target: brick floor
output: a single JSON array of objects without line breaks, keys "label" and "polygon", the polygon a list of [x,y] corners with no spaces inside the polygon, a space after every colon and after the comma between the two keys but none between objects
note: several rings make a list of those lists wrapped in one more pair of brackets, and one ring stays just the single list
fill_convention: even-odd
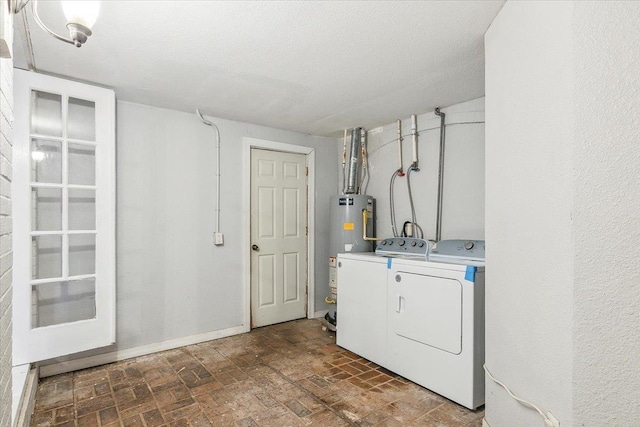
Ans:
[{"label": "brick floor", "polygon": [[484,410],[470,411],[336,345],[334,333],[323,331],[319,320],[300,320],[257,329],[249,333],[163,352],[89,369],[43,379],[39,385],[32,426],[166,427],[191,426],[281,427],[298,426],[388,426],[481,427]]}]

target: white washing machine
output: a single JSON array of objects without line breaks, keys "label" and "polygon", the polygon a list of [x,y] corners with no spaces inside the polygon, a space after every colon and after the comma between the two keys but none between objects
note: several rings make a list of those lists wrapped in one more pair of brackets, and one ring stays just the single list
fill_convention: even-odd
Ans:
[{"label": "white washing machine", "polygon": [[475,409],[484,403],[484,374],[482,368],[484,361],[484,263],[479,260],[484,258],[484,241],[441,241],[432,251],[434,256],[427,258],[427,249],[419,247],[418,239],[395,238],[385,240],[378,248],[378,254],[340,254],[338,271],[339,279],[338,295],[340,319],[338,323],[337,344],[354,352],[468,408]]}]

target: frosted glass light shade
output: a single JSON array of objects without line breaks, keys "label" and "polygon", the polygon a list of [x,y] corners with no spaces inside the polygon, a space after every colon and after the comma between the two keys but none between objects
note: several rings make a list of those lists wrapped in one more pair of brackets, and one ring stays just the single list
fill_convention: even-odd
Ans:
[{"label": "frosted glass light shade", "polygon": [[91,30],[97,19],[100,7],[100,1],[61,1],[63,9],[63,11],[68,23],[79,24]]}]

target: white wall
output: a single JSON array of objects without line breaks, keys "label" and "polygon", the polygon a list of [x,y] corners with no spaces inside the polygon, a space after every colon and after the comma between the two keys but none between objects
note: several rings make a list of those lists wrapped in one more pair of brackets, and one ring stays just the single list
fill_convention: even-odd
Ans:
[{"label": "white wall", "polygon": [[[485,35],[486,75],[486,233],[487,243],[486,263],[486,365],[496,377],[507,384],[516,394],[549,410],[565,425],[572,425],[572,305],[573,297],[572,186],[573,93],[572,89],[571,22],[572,7],[570,3],[507,2]],[[491,380],[486,381],[486,419],[491,427],[532,426],[543,424],[538,414],[518,404]]]},{"label": "white wall", "polygon": [[[12,426],[12,272],[13,262],[12,239],[11,188],[12,172],[12,150],[13,138],[12,134],[13,114],[13,59],[0,58],[0,426]],[[0,25],[4,32],[1,36],[11,47],[12,39],[13,20],[6,13],[0,14],[0,20],[5,18],[4,25]],[[0,7],[6,8],[6,1],[0,1]]]},{"label": "white wall", "polygon": [[218,247],[212,244],[215,227],[215,132],[192,114],[125,102],[117,103],[117,345],[86,353],[80,356],[123,350],[242,325],[244,321],[243,279],[240,273],[249,255],[242,252],[243,226],[242,138],[250,137],[313,147],[316,153],[315,298],[316,310],[326,309],[323,299],[329,293],[327,261],[328,251],[328,199],[336,191],[336,140],[219,119],[211,119],[219,126],[221,138],[221,230],[225,235],[225,245]]},{"label": "white wall", "polygon": [[640,426],[640,264],[638,260],[640,241],[640,5],[636,2],[577,2],[574,7],[573,39],[575,63],[576,136],[574,141],[575,209],[574,223],[575,257],[574,316],[574,361],[573,372],[574,394],[574,426]]},{"label": "white wall", "polygon": [[[484,239],[484,97],[441,109],[446,115],[446,136],[442,239]],[[419,135],[418,139],[419,163],[420,171],[412,173],[411,182],[417,221],[424,231],[426,238],[435,240],[440,132],[440,118],[431,111],[417,116]],[[368,141],[370,181],[365,193],[376,198],[377,215],[376,228],[378,237],[389,237],[393,235],[390,223],[389,185],[392,174],[398,169],[397,126],[395,122],[369,132]],[[411,220],[411,215],[406,180],[406,176],[396,178],[395,187],[396,222],[399,232],[405,220]],[[403,162],[405,173],[412,161],[411,118],[403,118],[402,123],[403,136]],[[339,155],[342,159],[342,142],[339,143]],[[339,169],[339,183],[342,183],[341,164]]]},{"label": "white wall", "polygon": [[[564,426],[621,426],[640,425],[640,331],[637,249],[640,245],[640,145],[637,140],[640,135],[640,63],[637,53],[640,49],[640,4],[623,2],[507,2],[486,35],[486,194],[487,270],[486,312],[486,359],[488,368],[518,395],[553,413]],[[493,427],[543,425],[538,414],[516,403],[489,379],[487,383],[486,421]]]}]

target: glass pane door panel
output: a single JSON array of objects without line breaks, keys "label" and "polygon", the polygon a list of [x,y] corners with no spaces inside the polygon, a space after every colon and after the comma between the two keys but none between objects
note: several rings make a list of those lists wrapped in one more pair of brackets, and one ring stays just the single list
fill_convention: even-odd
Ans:
[{"label": "glass pane door panel", "polygon": [[16,69],[14,73],[15,123],[14,167],[11,185],[14,190],[13,208],[24,215],[14,216],[14,258],[23,261],[14,263],[13,281],[24,286],[14,286],[13,300],[14,345],[11,352],[12,360],[18,364],[31,363],[102,347],[115,343],[115,212],[113,205],[115,190],[115,95],[113,91],[37,73]]},{"label": "glass pane door panel", "polygon": [[95,274],[95,270],[96,236],[93,234],[79,234],[77,235],[69,235],[69,276],[83,275],[88,274]]},{"label": "glass pane door panel", "polygon": [[31,143],[31,181],[42,183],[62,183],[62,144],[58,141],[54,141],[38,139],[33,139]]},{"label": "glass pane door panel", "polygon": [[91,278],[77,281],[65,281],[42,284],[32,286],[32,327],[34,328],[96,318],[95,279]]},{"label": "glass pane door panel", "polygon": [[95,103],[91,101],[83,100],[70,97],[68,101],[68,125],[67,130],[69,138],[95,141]]},{"label": "glass pane door panel", "polygon": [[32,236],[32,279],[42,279],[53,278],[62,276],[62,236],[56,235],[48,236]]},{"label": "glass pane door panel", "polygon": [[54,94],[46,92],[33,90],[31,98],[31,132],[36,134],[61,137],[62,135],[62,99],[61,95]]},{"label": "glass pane door panel", "polygon": [[62,189],[58,188],[52,188],[32,187],[32,231],[58,231],[62,229]]},{"label": "glass pane door panel", "polygon": [[68,191],[69,196],[68,205],[68,222],[69,230],[95,230],[96,225],[95,198],[95,190],[76,189],[70,188]]},{"label": "glass pane door panel", "polygon": [[88,185],[95,185],[95,146],[69,143],[68,146],[68,168],[69,172],[68,177],[69,184]]}]

